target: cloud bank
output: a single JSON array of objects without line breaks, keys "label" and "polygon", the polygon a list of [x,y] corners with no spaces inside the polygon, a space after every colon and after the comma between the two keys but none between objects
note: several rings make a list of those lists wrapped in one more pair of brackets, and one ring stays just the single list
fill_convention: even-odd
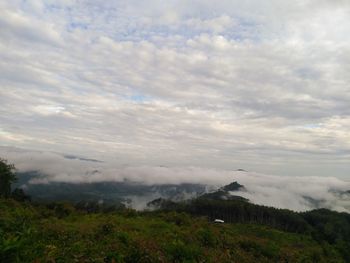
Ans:
[{"label": "cloud bank", "polygon": [[[350,188],[350,182],[333,177],[302,176],[292,177],[261,174],[253,172],[221,170],[195,167],[176,167],[142,166],[133,167],[129,166],[121,167],[112,163],[101,162],[79,157],[73,158],[57,153],[25,151],[18,149],[0,147],[2,154],[6,153],[9,160],[15,164],[19,171],[38,171],[43,175],[30,180],[30,184],[46,184],[58,182],[75,183],[118,182],[128,181],[148,185],[177,184],[185,183],[202,184],[217,188],[235,181],[244,185],[247,191],[235,192],[231,194],[243,196],[253,203],[298,211],[304,211],[321,207],[350,213]],[[143,205],[142,197],[133,196],[135,207]]]}]

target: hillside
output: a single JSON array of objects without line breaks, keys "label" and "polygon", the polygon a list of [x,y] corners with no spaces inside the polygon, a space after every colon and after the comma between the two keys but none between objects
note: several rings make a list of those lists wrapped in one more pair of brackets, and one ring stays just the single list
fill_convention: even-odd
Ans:
[{"label": "hillside", "polygon": [[66,201],[75,203],[81,201],[93,201],[97,202],[102,200],[106,203],[127,203],[134,206],[140,205],[134,204],[133,199],[137,199],[140,204],[141,200],[146,203],[160,197],[177,201],[195,197],[205,192],[208,186],[199,184],[174,184],[148,185],[131,182],[126,180],[119,182],[106,182],[84,183],[75,183],[53,182],[40,184],[32,183],[32,181],[36,181],[45,180],[45,175],[35,172],[23,172],[15,174],[19,181],[14,183],[13,188],[24,188],[26,193],[32,197],[32,200],[43,202],[54,201]]},{"label": "hillside", "polygon": [[9,199],[0,199],[0,262],[241,262],[346,262],[336,248],[324,240],[316,240],[310,234],[292,233],[285,232],[262,225],[242,223],[228,224],[214,224],[205,217],[192,216],[186,213],[171,211],[138,212],[128,209],[122,209],[106,213],[101,212],[91,213],[79,210],[68,204],[56,203],[49,205],[22,203]]}]

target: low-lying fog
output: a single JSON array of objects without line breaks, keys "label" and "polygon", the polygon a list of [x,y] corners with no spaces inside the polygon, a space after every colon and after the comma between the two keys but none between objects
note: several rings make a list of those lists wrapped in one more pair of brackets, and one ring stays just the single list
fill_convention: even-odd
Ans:
[{"label": "low-lying fog", "polygon": [[[301,176],[293,177],[261,174],[247,171],[232,171],[194,167],[152,167],[146,166],[130,167],[118,167],[112,164],[95,160],[63,155],[56,153],[25,151],[11,148],[1,152],[2,157],[15,164],[18,171],[37,171],[44,176],[30,180],[30,184],[48,184],[54,182],[62,182],[78,184],[83,183],[108,182],[121,182],[125,180],[146,185],[179,184],[183,183],[202,184],[217,188],[235,181],[245,186],[247,190],[233,193],[249,199],[252,203],[299,211],[303,211],[323,207],[338,211],[350,212],[350,182],[333,177]],[[137,197],[133,197],[134,207],[143,207],[145,201]]]}]

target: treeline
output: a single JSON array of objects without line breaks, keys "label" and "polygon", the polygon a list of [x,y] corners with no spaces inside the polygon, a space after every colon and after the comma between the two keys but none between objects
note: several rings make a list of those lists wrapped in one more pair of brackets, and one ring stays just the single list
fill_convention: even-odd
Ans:
[{"label": "treeline", "polygon": [[230,223],[251,223],[267,225],[284,231],[303,233],[310,232],[311,230],[307,222],[298,214],[292,211],[284,209],[279,209],[257,205],[237,200],[216,200],[198,199],[193,201],[185,207],[186,211],[195,215],[206,215],[211,220],[218,218]]},{"label": "treeline", "polygon": [[308,224],[312,226],[312,235],[314,239],[321,243],[325,241],[334,246],[340,253],[346,261],[346,262],[350,262],[350,214],[346,213],[340,213],[332,211],[325,209],[319,209],[299,214],[308,222]]},{"label": "treeline", "polygon": [[325,209],[321,209],[300,213],[289,210],[257,205],[238,200],[215,200],[203,198],[198,198],[189,202],[175,203],[170,201],[161,203],[161,210],[173,210],[190,213],[195,216],[206,216],[210,220],[221,219],[228,223],[250,223],[264,225],[278,229],[283,231],[292,232],[310,235],[320,243],[326,242],[334,246],[349,263],[350,261],[350,214],[336,212]]}]

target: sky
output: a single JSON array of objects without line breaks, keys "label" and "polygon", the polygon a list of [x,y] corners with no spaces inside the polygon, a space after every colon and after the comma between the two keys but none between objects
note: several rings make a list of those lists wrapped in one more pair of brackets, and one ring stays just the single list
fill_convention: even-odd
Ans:
[{"label": "sky", "polygon": [[[285,1],[277,0],[167,1],[45,0],[18,0],[0,1],[0,147],[0,157],[18,161],[24,168],[23,158],[12,154],[17,151],[42,153],[42,159],[35,163],[40,169],[44,169],[46,159],[56,154],[97,160],[109,167],[169,167],[173,169],[191,167],[199,169],[230,171],[240,168],[255,172],[296,178],[302,176],[333,177],[350,181],[350,2],[346,0],[303,0]],[[62,178],[73,175],[73,167],[59,167],[66,171],[55,174]]]}]

